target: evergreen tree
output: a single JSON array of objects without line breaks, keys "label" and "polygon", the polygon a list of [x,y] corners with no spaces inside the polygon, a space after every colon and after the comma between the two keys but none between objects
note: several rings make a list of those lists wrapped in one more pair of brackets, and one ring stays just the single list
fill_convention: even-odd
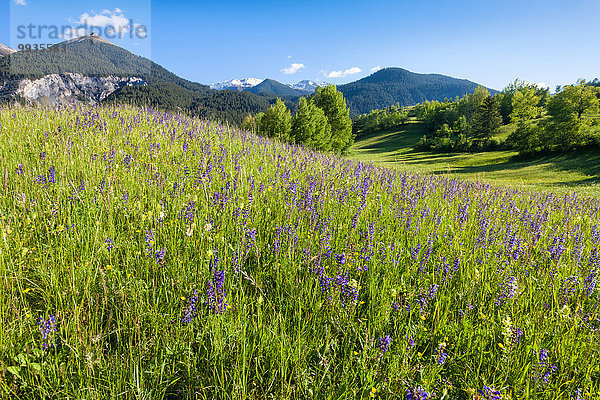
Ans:
[{"label": "evergreen tree", "polygon": [[292,126],[292,137],[294,142],[303,144],[308,147],[326,151],[331,149],[331,127],[323,110],[316,106],[313,100],[302,97],[299,101],[298,111],[293,119]]},{"label": "evergreen tree", "polygon": [[354,136],[352,132],[352,121],[349,116],[349,111],[346,102],[342,93],[338,91],[335,85],[329,85],[325,87],[318,87],[313,97],[316,106],[323,110],[331,127],[331,149],[338,152],[343,152],[350,148],[354,141]]},{"label": "evergreen tree", "polygon": [[496,103],[493,97],[489,96],[483,100],[483,101],[476,111],[471,124],[472,128],[472,135],[474,138],[486,140],[492,137],[496,130],[501,126],[502,120]]}]

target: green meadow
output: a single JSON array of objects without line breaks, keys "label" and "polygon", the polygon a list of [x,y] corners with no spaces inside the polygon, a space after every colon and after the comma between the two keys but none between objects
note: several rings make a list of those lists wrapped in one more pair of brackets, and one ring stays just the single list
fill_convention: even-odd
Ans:
[{"label": "green meadow", "polygon": [[[413,121],[396,130],[372,133],[359,137],[351,150],[351,159],[363,161],[371,161],[405,171],[438,174],[445,174],[452,177],[474,181],[480,181],[496,185],[504,185],[519,189],[552,192],[560,194],[574,192],[584,196],[600,196],[600,155],[595,150],[585,150],[567,154],[525,157],[519,156],[517,151],[491,151],[475,153],[449,153],[422,151],[415,151],[414,147],[421,137],[426,134],[421,123]],[[503,126],[496,137],[505,140],[512,126]]]},{"label": "green meadow", "polygon": [[[418,126],[358,141],[356,155],[365,159],[378,153],[378,159],[411,172],[309,150],[203,120],[130,107],[8,108],[0,110],[0,157],[2,168],[0,215],[0,397],[8,399],[474,399],[518,399],[597,398],[600,393],[598,250],[600,239],[599,201],[516,190],[496,184],[502,170],[476,162],[473,155],[455,155],[448,158],[410,152],[409,146],[419,135]],[[540,163],[503,175],[505,183],[516,184],[520,173],[527,188],[544,188],[527,176],[527,168],[557,179],[559,174]],[[510,154],[488,153],[487,158],[502,164]],[[569,181],[583,180],[583,173],[569,172]],[[478,177],[495,185],[458,179]],[[446,167],[453,158],[461,166]]]}]

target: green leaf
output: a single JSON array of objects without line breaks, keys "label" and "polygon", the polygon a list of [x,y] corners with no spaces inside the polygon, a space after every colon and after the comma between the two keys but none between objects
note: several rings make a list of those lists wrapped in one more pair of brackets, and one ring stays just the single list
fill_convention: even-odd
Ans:
[{"label": "green leaf", "polygon": [[14,360],[22,366],[26,366],[27,364],[28,358],[26,354],[21,353],[14,357]]},{"label": "green leaf", "polygon": [[7,369],[7,371],[16,376],[19,378],[21,378],[20,374],[21,368],[16,366],[9,366]]}]

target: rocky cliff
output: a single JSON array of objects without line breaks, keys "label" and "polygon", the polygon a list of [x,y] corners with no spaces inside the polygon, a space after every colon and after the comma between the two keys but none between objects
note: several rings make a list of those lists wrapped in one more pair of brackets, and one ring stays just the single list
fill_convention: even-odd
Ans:
[{"label": "rocky cliff", "polygon": [[[79,74],[68,73],[66,74],[51,74],[35,80],[23,79],[16,82],[8,82],[0,83],[0,91],[4,91],[3,96],[18,97],[31,102],[47,105],[78,103],[97,104],[119,88],[126,86],[132,86],[145,85],[146,83],[142,78],[134,77],[118,77],[114,76],[98,77],[92,77]],[[6,93],[7,88],[13,88],[12,93]]]}]

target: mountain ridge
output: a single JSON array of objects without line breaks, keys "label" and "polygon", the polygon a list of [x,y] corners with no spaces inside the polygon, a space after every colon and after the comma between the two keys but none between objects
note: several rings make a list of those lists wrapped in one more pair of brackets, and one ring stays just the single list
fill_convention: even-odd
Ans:
[{"label": "mountain ridge", "polygon": [[251,88],[243,90],[256,94],[269,94],[282,97],[299,97],[311,94],[311,92],[305,90],[295,89],[285,84],[279,82],[275,80],[267,78],[259,84]]},{"label": "mountain ridge", "polygon": [[241,91],[247,88],[251,88],[263,82],[265,79],[251,78],[246,78],[242,79],[233,79],[226,81],[215,83],[209,85],[211,89],[220,90],[236,90]]},{"label": "mountain ridge", "polygon": [[26,52],[15,52],[0,58],[0,101],[24,100],[31,103],[52,104],[69,104],[76,103],[97,104],[101,102],[119,103],[123,102],[167,110],[176,110],[203,117],[238,123],[249,113],[254,114],[265,110],[274,102],[275,98],[250,93],[222,92],[210,89],[209,86],[183,79],[150,60],[132,53],[96,35],[88,35],[59,43],[55,49]]},{"label": "mountain ridge", "polygon": [[221,90],[248,91],[253,92],[253,88],[262,84],[268,79],[269,81],[265,85],[277,86],[280,92],[286,92],[295,97],[298,93],[287,91],[282,88],[279,84],[286,86],[292,89],[313,93],[317,87],[327,85],[323,83],[317,83],[311,80],[303,80],[293,84],[287,84],[268,78],[264,79],[252,78],[239,79],[236,78],[229,80],[210,84],[210,89]]},{"label": "mountain ridge", "polygon": [[[379,109],[398,104],[402,106],[410,106],[427,101],[442,101],[447,98],[453,99],[473,92],[480,84],[465,79],[461,79],[439,74],[421,74],[397,67],[388,67],[375,72],[368,76],[354,82],[338,86],[339,90],[343,93],[349,107],[354,114],[363,114],[375,109]],[[487,89],[493,94],[498,92],[492,89]]]},{"label": "mountain ridge", "polygon": [[[344,95],[352,114],[357,115],[398,104],[402,106],[410,106],[427,101],[451,99],[473,93],[480,84],[466,79],[457,78],[437,73],[417,73],[398,67],[389,67],[377,71],[368,76],[353,82],[336,86]],[[243,87],[232,88],[232,90],[247,91],[262,95],[269,95],[287,98],[294,98],[313,94],[318,86],[324,86],[313,81],[305,80],[294,85],[286,84],[267,78],[259,83],[248,87]],[[492,94],[497,93],[496,89],[488,89]],[[236,79],[227,82],[242,81]]]},{"label": "mountain ridge", "polygon": [[[227,81],[231,84],[245,86],[234,90],[216,90],[214,84],[210,86],[186,80],[150,60],[132,53],[96,35],[88,35],[60,43],[58,49],[63,51],[48,50],[29,52],[17,52],[5,46],[0,47],[7,55],[0,58],[0,100],[21,97],[34,102],[40,95],[46,102],[57,103],[71,102],[128,101],[140,105],[151,105],[159,108],[183,110],[203,116],[214,118],[225,118],[238,123],[247,115],[264,111],[280,96],[294,112],[299,97],[311,95],[317,87],[324,84],[308,80],[301,81],[296,84],[284,84],[275,80],[251,78]],[[459,79],[439,74],[419,74],[401,68],[394,67],[383,69],[357,81],[337,86],[344,95],[352,115],[367,113],[374,109],[384,108],[398,103],[402,106],[408,106],[430,100],[460,97],[474,91],[478,84],[465,79]],[[71,93],[58,93],[61,89]]]}]

